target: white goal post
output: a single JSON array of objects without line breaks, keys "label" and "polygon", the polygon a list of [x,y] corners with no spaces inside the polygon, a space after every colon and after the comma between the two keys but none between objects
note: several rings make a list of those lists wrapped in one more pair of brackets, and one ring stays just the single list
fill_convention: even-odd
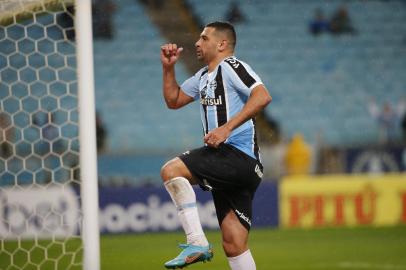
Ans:
[{"label": "white goal post", "polygon": [[0,269],[75,269],[100,270],[100,254],[98,212],[97,157],[96,145],[91,8],[91,0],[0,0]]},{"label": "white goal post", "polygon": [[81,189],[84,196],[82,196],[83,222],[83,229],[82,229],[84,249],[84,270],[96,270],[100,269],[99,233],[98,204],[97,165],[96,135],[95,126],[96,121],[95,112],[94,79],[93,60],[91,6],[91,0],[78,0],[76,3],[76,23],[78,66],[79,100],[80,120],[80,132],[81,152],[80,159],[82,183]]}]

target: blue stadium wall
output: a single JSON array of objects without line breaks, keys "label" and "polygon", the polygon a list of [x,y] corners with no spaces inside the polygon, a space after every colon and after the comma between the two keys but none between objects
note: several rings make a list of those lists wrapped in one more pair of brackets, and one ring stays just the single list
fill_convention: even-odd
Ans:
[{"label": "blue stadium wall", "polygon": [[[350,227],[359,226],[391,226],[406,225],[406,173],[376,175],[361,174],[348,175],[296,176],[282,179],[279,183],[265,182],[258,187],[253,206],[253,228],[269,227],[290,228]],[[25,238],[30,239],[36,238],[69,237],[78,233],[80,226],[80,203],[77,196],[78,190],[68,186],[56,186],[46,189],[38,188],[4,188],[0,194],[0,237],[7,239]],[[100,228],[102,234],[131,233],[139,233],[161,231],[176,231],[181,229],[175,208],[165,189],[161,187],[140,187],[100,188]],[[205,229],[219,229],[211,194],[196,188],[200,217]]]},{"label": "blue stadium wall", "polygon": [[[172,231],[181,229],[176,210],[166,190],[161,187],[151,187],[129,188],[100,188],[100,227],[102,233],[123,233],[155,231]],[[276,183],[264,183],[258,188],[253,206],[254,210],[254,215],[252,223],[254,227],[262,227],[277,226],[279,222],[278,201],[278,189]],[[198,188],[195,189],[197,195],[199,211],[203,227],[207,229],[217,229],[218,225],[212,197],[210,192],[205,192]]]}]

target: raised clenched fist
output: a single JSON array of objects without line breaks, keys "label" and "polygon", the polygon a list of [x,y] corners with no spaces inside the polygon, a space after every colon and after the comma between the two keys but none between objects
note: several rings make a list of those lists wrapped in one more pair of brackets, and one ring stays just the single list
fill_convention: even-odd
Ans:
[{"label": "raised clenched fist", "polygon": [[161,46],[161,61],[163,66],[165,67],[169,67],[174,65],[177,61],[180,55],[180,54],[183,50],[183,48],[182,47],[178,47],[177,44],[168,43],[170,44],[165,44]]}]

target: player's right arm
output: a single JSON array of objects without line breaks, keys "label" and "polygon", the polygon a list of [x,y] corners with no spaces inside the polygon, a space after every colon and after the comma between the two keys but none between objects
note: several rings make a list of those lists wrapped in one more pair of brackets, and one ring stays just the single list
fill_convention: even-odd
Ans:
[{"label": "player's right arm", "polygon": [[163,94],[167,107],[171,109],[178,109],[184,106],[193,101],[193,98],[187,95],[181,90],[179,85],[176,80],[175,71],[175,65],[178,59],[183,48],[178,48],[176,44],[165,44],[161,47],[161,51],[160,55],[162,64],[163,72]]}]

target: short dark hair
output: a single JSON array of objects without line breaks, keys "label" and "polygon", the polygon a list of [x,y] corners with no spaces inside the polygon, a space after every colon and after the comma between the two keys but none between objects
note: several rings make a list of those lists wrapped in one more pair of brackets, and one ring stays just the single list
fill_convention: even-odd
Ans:
[{"label": "short dark hair", "polygon": [[210,27],[215,28],[216,31],[224,32],[228,37],[231,44],[232,48],[235,48],[237,42],[236,33],[234,27],[231,23],[227,22],[220,21],[216,21],[214,22],[209,23],[204,27]]}]

